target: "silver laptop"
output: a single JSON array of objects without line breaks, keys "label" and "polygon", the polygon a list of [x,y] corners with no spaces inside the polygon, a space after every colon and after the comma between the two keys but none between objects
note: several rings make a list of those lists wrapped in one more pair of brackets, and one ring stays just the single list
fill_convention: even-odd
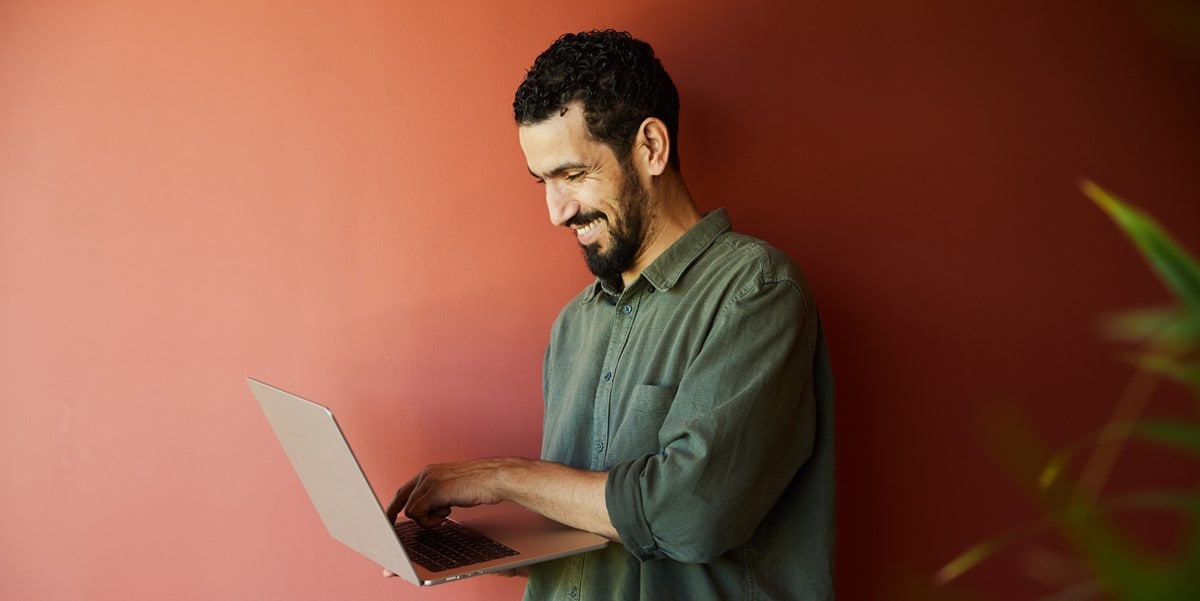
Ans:
[{"label": "silver laptop", "polygon": [[503,571],[602,548],[609,542],[605,538],[554,522],[514,504],[504,503],[489,509],[484,516],[450,523],[435,529],[424,529],[407,520],[398,525],[390,524],[380,503],[329,409],[249,377],[247,381],[331,536],[399,576],[419,586],[433,585],[477,575]]}]

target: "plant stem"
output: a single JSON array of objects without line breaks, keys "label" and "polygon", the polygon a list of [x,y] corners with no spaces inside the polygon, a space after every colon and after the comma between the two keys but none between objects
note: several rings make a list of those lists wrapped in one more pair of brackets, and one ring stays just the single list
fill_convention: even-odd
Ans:
[{"label": "plant stem", "polygon": [[1139,367],[1127,385],[1118,401],[1108,422],[1103,430],[1105,434],[1093,449],[1086,462],[1075,487],[1075,496],[1088,502],[1096,501],[1113,469],[1120,453],[1133,431],[1161,378],[1158,374],[1144,368]]}]

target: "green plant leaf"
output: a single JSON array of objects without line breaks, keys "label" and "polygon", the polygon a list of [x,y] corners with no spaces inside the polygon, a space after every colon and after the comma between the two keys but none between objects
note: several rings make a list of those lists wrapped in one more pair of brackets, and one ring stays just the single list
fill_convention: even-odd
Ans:
[{"label": "green plant leaf", "polygon": [[1049,459],[1039,474],[1037,482],[1039,489],[1046,490],[1059,481],[1072,461],[1083,451],[1097,444],[1125,435],[1124,432],[1129,432],[1134,436],[1180,450],[1200,455],[1200,423],[1178,420],[1153,420],[1115,422],[1109,423],[1103,428],[1095,430],[1065,446]]},{"label": "green plant leaf", "polygon": [[1137,342],[1149,342],[1181,349],[1187,349],[1195,346],[1200,340],[1200,315],[1188,313],[1177,306],[1129,310],[1106,316],[1101,321],[1101,332],[1107,338],[1118,341]]},{"label": "green plant leaf", "polygon": [[1090,180],[1085,180],[1081,186],[1082,192],[1100,206],[1128,236],[1165,283],[1191,313],[1200,313],[1200,265],[1170,237],[1160,225],[1152,218],[1113,195]]},{"label": "green plant leaf", "polygon": [[[1106,443],[1119,444],[1131,436],[1200,456],[1200,422],[1168,419],[1141,419],[1145,402],[1162,376],[1176,378],[1200,394],[1200,265],[1150,217],[1088,180],[1082,183],[1082,191],[1102,208],[1128,237],[1178,301],[1177,307],[1130,310],[1105,321],[1105,332],[1113,339],[1139,343],[1140,349],[1128,357],[1138,369],[1107,425],[1053,454],[1022,416],[1000,413],[988,422],[991,445],[1003,465],[1013,472],[1021,484],[1037,478],[1033,498],[1042,509],[1044,517],[978,543],[950,561],[933,576],[936,584],[951,582],[998,552],[1043,531],[1057,530],[1080,558],[1090,565],[1107,598],[1125,601],[1193,601],[1200,598],[1200,489],[1147,491],[1121,496],[1098,496],[1110,466],[1090,460],[1074,482],[1068,471],[1079,452]],[[1115,514],[1132,510],[1167,511],[1184,514],[1183,546],[1167,554],[1155,550],[1114,523]],[[1081,598],[1079,591],[1062,590],[1049,599]]]},{"label": "green plant leaf", "polygon": [[1200,363],[1182,361],[1172,356],[1148,353],[1137,357],[1133,360],[1144,369],[1170,377],[1195,388],[1200,388]]},{"label": "green plant leaf", "polygon": [[1095,567],[1098,575],[1112,592],[1112,599],[1156,601],[1190,601],[1196,597],[1180,594],[1188,590],[1195,577],[1183,571],[1191,566],[1192,557],[1178,556],[1172,559],[1154,555],[1120,534],[1105,518],[1107,514],[1137,510],[1170,510],[1188,513],[1194,518],[1198,495],[1193,492],[1160,490],[1140,492],[1111,497],[1097,504],[1074,504],[1066,509],[1062,522],[1063,530],[1081,555]]},{"label": "green plant leaf", "polygon": [[1200,424],[1178,420],[1157,419],[1159,420],[1145,420],[1135,426],[1135,431],[1137,435],[1166,445],[1171,447],[1200,455]]},{"label": "green plant leaf", "polygon": [[1173,598],[1160,595],[1137,595],[1138,592],[1158,591],[1171,582],[1190,576],[1177,573],[1192,566],[1192,556],[1184,557],[1185,564],[1173,567],[1151,558],[1131,541],[1123,539],[1105,518],[1115,513],[1143,510],[1179,510],[1199,518],[1200,494],[1175,491],[1144,491],[1107,498],[1095,503],[1071,503],[1048,512],[1043,517],[1026,523],[974,545],[948,562],[932,576],[937,585],[944,585],[960,577],[1000,551],[1052,529],[1059,528],[1083,556],[1087,557],[1097,566],[1108,585],[1127,594],[1116,598],[1127,599]]},{"label": "green plant leaf", "polygon": [[1044,490],[1055,484],[1063,475],[1072,461],[1084,450],[1102,442],[1121,436],[1127,431],[1140,438],[1165,445],[1175,449],[1200,455],[1200,423],[1181,420],[1158,419],[1128,422],[1109,423],[1103,428],[1093,431],[1065,446],[1049,459],[1038,476],[1038,488]]},{"label": "green plant leaf", "polygon": [[1006,536],[993,538],[975,545],[950,561],[936,572],[933,576],[934,583],[940,586],[951,582],[972,569],[997,552],[1001,548],[1010,544],[1013,537]]},{"label": "green plant leaf", "polygon": [[1177,588],[1180,592],[1179,599],[1193,599],[1200,598],[1200,494],[1191,503],[1187,510],[1189,519],[1185,528],[1184,544],[1179,554],[1179,560],[1176,564],[1175,574],[1178,581]]}]

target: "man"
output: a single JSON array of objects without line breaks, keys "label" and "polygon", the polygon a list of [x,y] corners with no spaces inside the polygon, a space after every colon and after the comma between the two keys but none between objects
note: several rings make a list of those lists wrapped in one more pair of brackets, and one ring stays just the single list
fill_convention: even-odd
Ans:
[{"label": "man", "polygon": [[529,171],[543,187],[552,224],[573,229],[596,281],[566,305],[554,324],[544,367],[545,414],[542,459],[494,458],[428,467],[399,490],[387,513],[394,520],[402,512],[426,526],[439,523],[453,507],[513,501],[558,521],[617,541],[603,550],[532,567],[526,599],[831,599],[833,595],[833,435],[831,378],[818,316],[807,286],[789,258],[762,242],[733,232],[723,209],[703,216],[695,206],[680,172],[677,148],[678,96],[674,85],[649,45],[624,33],[602,31],[563,36],[539,56],[515,95],[514,110]]}]

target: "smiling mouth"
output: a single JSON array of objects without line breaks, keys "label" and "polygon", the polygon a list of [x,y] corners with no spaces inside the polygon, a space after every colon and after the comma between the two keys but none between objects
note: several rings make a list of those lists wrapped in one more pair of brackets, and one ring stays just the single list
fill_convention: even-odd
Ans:
[{"label": "smiling mouth", "polygon": [[580,227],[575,228],[576,233],[579,237],[583,237],[595,230],[600,224],[600,219],[596,219]]},{"label": "smiling mouth", "polygon": [[569,221],[567,225],[575,231],[578,240],[583,246],[596,241],[593,239],[598,235],[602,224],[606,221],[605,214],[598,212],[593,212],[588,214],[583,214],[577,215]]}]

